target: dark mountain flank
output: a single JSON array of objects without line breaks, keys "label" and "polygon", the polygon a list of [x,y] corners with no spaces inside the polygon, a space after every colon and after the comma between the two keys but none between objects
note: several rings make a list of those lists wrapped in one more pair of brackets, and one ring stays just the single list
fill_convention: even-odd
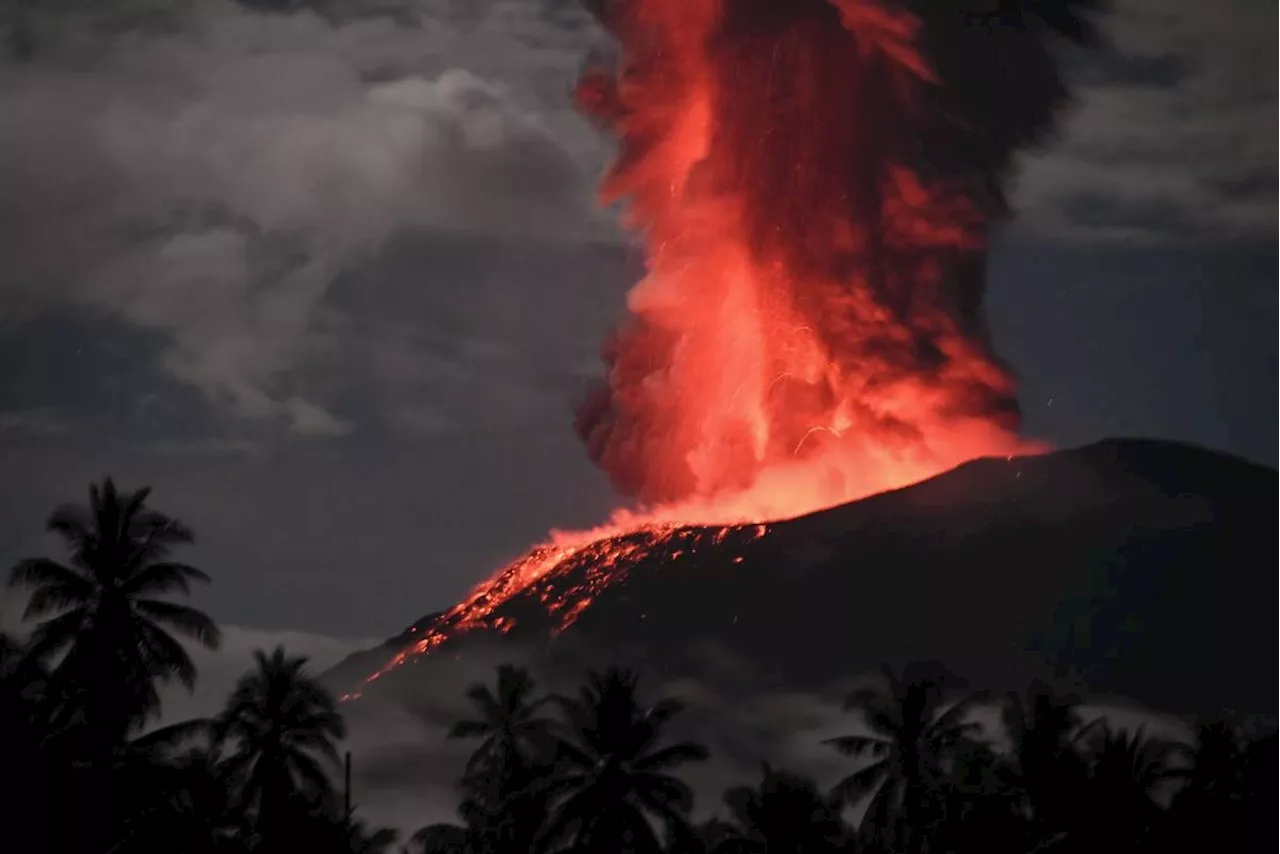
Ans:
[{"label": "dark mountain flank", "polygon": [[[425,678],[432,658],[454,657],[479,640],[528,641],[553,658],[572,649],[629,657],[638,654],[665,669],[678,670],[690,650],[709,640],[726,646],[772,677],[812,687],[889,662],[935,658],[987,686],[1020,685],[1035,675],[1069,681],[1091,693],[1122,696],[1169,712],[1186,713],[1224,708],[1274,713],[1277,691],[1270,674],[1277,672],[1277,471],[1233,457],[1169,441],[1122,439],[1039,456],[977,460],[912,486],[767,527],[687,528],[617,563],[621,578],[602,588],[567,631],[557,632],[562,617],[548,614],[542,599],[581,596],[599,567],[587,548],[493,612],[510,630],[479,630],[449,640],[413,666],[401,667],[366,689]],[[328,675],[334,683],[349,690],[441,617],[433,613],[378,649],[353,656]]]}]

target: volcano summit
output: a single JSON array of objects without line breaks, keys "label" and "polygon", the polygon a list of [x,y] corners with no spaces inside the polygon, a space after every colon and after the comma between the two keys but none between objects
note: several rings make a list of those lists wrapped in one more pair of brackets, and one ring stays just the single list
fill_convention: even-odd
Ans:
[{"label": "volcano summit", "polygon": [[[489,642],[529,644],[553,658],[589,647],[615,659],[638,651],[661,668],[679,670],[684,654],[705,640],[722,643],[762,669],[795,684],[817,685],[884,660],[938,658],[984,685],[1019,684],[1037,675],[1071,682],[1096,695],[1122,695],[1175,713],[1227,707],[1275,712],[1275,694],[1255,673],[1278,662],[1269,638],[1276,632],[1274,550],[1276,471],[1195,447],[1147,440],[1115,440],[1040,456],[977,460],[916,485],[785,522],[763,525],[645,529],[571,548],[550,558],[535,550],[453,609],[425,617],[381,647],[349,658],[329,676],[346,690],[380,691],[399,681],[425,678],[419,666]],[[522,576],[534,564],[547,567],[535,581]]]}]

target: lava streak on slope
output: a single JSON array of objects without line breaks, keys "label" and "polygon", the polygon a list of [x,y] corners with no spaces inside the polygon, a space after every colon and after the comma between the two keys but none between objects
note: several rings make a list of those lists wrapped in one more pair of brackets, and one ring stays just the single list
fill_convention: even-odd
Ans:
[{"label": "lava streak on slope", "polygon": [[[587,532],[555,533],[551,542],[540,545],[473,590],[471,594],[428,626],[414,627],[422,636],[397,654],[365,681],[367,685],[415,657],[431,652],[450,639],[477,630],[508,632],[516,625],[512,618],[497,613],[498,609],[520,595],[535,597],[548,614],[556,618],[557,633],[569,627],[605,587],[622,581],[633,564],[665,548],[667,559],[675,559],[707,535],[713,543],[718,543],[736,529],[730,525],[712,529],[676,526],[659,522],[631,523],[613,525]],[[739,532],[745,539],[759,539],[768,531],[763,523]],[[577,581],[565,584],[556,583],[576,575]],[[358,693],[342,699],[358,697]]]},{"label": "lava streak on slope", "polygon": [[[388,668],[490,620],[496,606],[533,584],[550,583],[563,562],[588,557],[598,568],[591,585],[604,585],[629,553],[654,548],[683,526],[749,524],[792,517],[917,481],[975,457],[1035,450],[1020,439],[1014,379],[991,349],[983,314],[985,257],[990,228],[1005,212],[1004,186],[1016,150],[1044,138],[1066,96],[1048,41],[1051,34],[1084,43],[1093,31],[1076,9],[1088,0],[1011,4],[950,3],[931,0],[589,0],[599,19],[618,44],[618,63],[586,70],[577,92],[579,105],[618,137],[619,153],[602,189],[603,201],[627,203],[627,225],[645,241],[648,274],[629,293],[629,313],[603,349],[607,375],[579,406],[575,426],[591,457],[647,511],[618,515],[602,530],[553,537],[476,589]],[[572,622],[594,593],[563,590],[547,602]]]}]

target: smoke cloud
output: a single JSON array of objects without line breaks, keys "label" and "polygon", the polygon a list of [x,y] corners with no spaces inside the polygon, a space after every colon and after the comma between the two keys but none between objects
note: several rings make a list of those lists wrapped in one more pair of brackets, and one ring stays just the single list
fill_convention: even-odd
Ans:
[{"label": "smoke cloud", "polygon": [[[304,376],[345,344],[343,321],[329,296],[336,279],[380,256],[389,239],[407,233],[572,242],[592,233],[593,223],[583,215],[593,176],[576,140],[588,132],[543,109],[541,99],[507,82],[521,78],[494,46],[509,43],[522,18],[494,6],[478,21],[454,22],[445,3],[405,5],[414,27],[385,15],[328,18],[298,4],[260,4],[289,14],[270,14],[221,0],[194,3],[32,6],[23,19],[0,19],[0,94],[0,161],[6,165],[0,187],[0,286],[8,316],[19,320],[67,305],[144,330],[156,341],[163,373],[202,393],[218,410],[246,423],[276,423],[296,433],[333,437],[350,426],[311,395]],[[565,50],[565,87],[575,67]],[[530,63],[528,54],[507,61]]]}]

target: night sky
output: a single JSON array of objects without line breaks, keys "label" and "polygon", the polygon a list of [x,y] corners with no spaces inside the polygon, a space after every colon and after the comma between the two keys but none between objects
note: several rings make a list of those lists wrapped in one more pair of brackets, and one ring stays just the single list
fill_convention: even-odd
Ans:
[{"label": "night sky", "polygon": [[[598,523],[617,503],[572,434],[572,405],[598,367],[597,350],[642,265],[608,213],[593,207],[593,186],[610,154],[609,143],[572,112],[568,91],[584,58],[603,38],[572,1],[354,0],[310,3],[83,2],[78,8],[111,7],[87,20],[67,1],[39,18],[35,56],[0,72],[0,564],[55,549],[41,532],[49,509],[62,500],[84,500],[88,481],[109,472],[124,486],[153,485],[155,505],[190,522],[201,539],[189,559],[216,579],[196,600],[227,626],[231,646],[280,635],[317,654],[338,654],[353,639],[386,636],[452,599],[551,529]],[[1117,434],[1187,439],[1275,466],[1277,425],[1276,3],[1263,0],[1127,0],[1108,24],[1109,47],[1073,65],[1079,101],[1060,141],[1024,165],[1014,198],[1019,215],[993,249],[989,310],[998,346],[1021,376],[1028,432],[1065,446]],[[19,605],[9,593],[1,616],[12,623]]]}]

